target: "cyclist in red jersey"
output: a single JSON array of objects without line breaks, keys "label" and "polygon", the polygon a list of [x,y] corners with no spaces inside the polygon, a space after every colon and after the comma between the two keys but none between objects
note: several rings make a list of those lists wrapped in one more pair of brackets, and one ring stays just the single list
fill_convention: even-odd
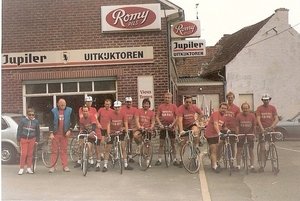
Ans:
[{"label": "cyclist in red jersey", "polygon": [[[277,112],[276,108],[272,105],[269,104],[271,97],[269,94],[263,94],[261,99],[263,103],[263,105],[258,106],[256,112],[257,122],[261,132],[265,132],[267,127],[268,128],[272,131],[274,131],[275,126],[278,122],[279,121]],[[260,152],[261,162],[260,167],[258,170],[259,173],[264,172],[264,166],[263,161],[265,161],[265,142],[262,141],[262,134],[259,134]],[[270,136],[265,136],[268,137]]]},{"label": "cyclist in red jersey", "polygon": [[[126,113],[128,121],[128,130],[129,128],[128,134],[130,138],[131,143],[129,144],[132,146],[133,134],[133,128],[135,123],[134,122],[134,115],[137,109],[137,108],[132,106],[132,98],[130,97],[126,97],[125,100],[125,104],[126,105],[122,106],[122,111],[124,111]],[[127,153],[129,157],[129,158],[128,162],[133,163],[135,162],[133,158],[132,157],[132,153]],[[132,147],[131,148],[130,146],[130,150],[132,150]]]},{"label": "cyclist in red jersey", "polygon": [[[180,134],[184,134],[186,130],[193,130],[196,136],[194,139],[194,143],[196,144],[196,148],[200,151],[199,142],[199,122],[200,122],[203,115],[201,109],[196,106],[192,104],[192,96],[185,96],[184,99],[184,104],[180,105],[177,111],[178,119],[178,127]],[[187,137],[188,136],[183,136],[182,139],[181,143],[181,147],[186,143]],[[179,166],[180,168],[184,167],[182,165],[182,161],[180,161]],[[195,116],[197,113],[197,118],[195,121]]]},{"label": "cyclist in red jersey", "polygon": [[227,103],[223,102],[219,105],[219,107],[218,111],[214,112],[211,116],[206,128],[205,132],[205,136],[209,145],[210,152],[211,158],[211,168],[212,168],[214,172],[219,173],[220,171],[220,167],[217,163],[217,162],[221,157],[221,150],[222,145],[219,141],[219,135],[221,134],[221,130],[227,130],[226,125],[225,120],[226,122],[225,114],[228,107]]},{"label": "cyclist in red jersey", "polygon": [[[97,135],[97,140],[96,147],[101,147],[100,146],[101,132],[97,125],[97,120],[95,116],[96,115],[90,114],[89,109],[91,109],[87,106],[82,106],[82,115],[84,115],[80,118],[79,123],[80,128],[79,131],[81,133],[87,132],[87,134],[94,132],[95,135]],[[94,163],[92,155],[92,145],[95,141],[94,137],[92,136],[90,137],[88,137],[89,155],[89,164],[91,165],[95,164]],[[81,165],[81,161],[78,160],[77,164]],[[97,149],[97,151],[99,151],[98,148]],[[100,166],[100,161],[99,164]]]},{"label": "cyclist in red jersey", "polygon": [[[236,134],[255,134],[256,126],[257,123],[256,118],[254,114],[250,112],[250,105],[246,102],[241,105],[241,108],[243,112],[237,115],[236,120]],[[247,140],[249,145],[250,165],[250,172],[255,173],[257,172],[254,167],[254,154],[253,150],[254,146],[254,136],[247,136]],[[237,144],[237,155],[236,153],[237,167],[234,169],[237,171],[241,170],[240,169],[241,155],[245,139],[245,137],[243,136],[239,136],[239,140]]]},{"label": "cyclist in red jersey", "polygon": [[[236,105],[233,102],[235,98],[235,94],[232,92],[228,92],[226,96],[228,105],[228,109],[227,109],[225,114],[226,122],[226,126],[230,131],[231,133],[235,134],[236,132],[236,117],[240,112],[240,108]],[[231,136],[230,139],[230,141],[232,152],[233,157],[235,157],[236,149],[235,147],[236,143],[236,138]]]},{"label": "cyclist in red jersey", "polygon": [[[98,124],[99,126],[98,118],[98,114],[96,108],[92,107],[93,100],[91,96],[86,96],[85,99],[85,107],[86,105],[89,109],[89,112],[90,114],[95,116],[96,120],[96,125],[99,129]],[[101,138],[98,137],[96,145],[97,161],[96,167],[95,171],[100,171],[100,164],[101,160],[100,145]],[[79,144],[78,148],[80,153],[81,149],[83,142],[83,138],[82,136],[79,140]],[[81,167],[81,159],[80,156],[77,162],[74,166],[74,168]],[[82,107],[80,107],[78,111],[79,116],[79,120],[82,116],[83,117]]]},{"label": "cyclist in red jersey", "polygon": [[[137,130],[134,133],[134,140],[138,146],[137,150],[137,154],[138,153],[140,149],[141,139],[142,141],[141,129],[147,128],[150,132],[153,131],[154,126],[155,122],[155,117],[154,112],[150,109],[151,103],[148,97],[142,100],[142,108],[138,109],[137,110],[134,116],[135,116],[135,121]],[[149,140],[151,140],[151,134],[149,137]],[[151,164],[148,166],[151,167]],[[149,163],[149,161],[146,162]]]},{"label": "cyclist in red jersey", "polygon": [[106,139],[107,131],[107,124],[109,119],[109,115],[113,110],[111,108],[111,100],[109,99],[105,99],[104,103],[104,107],[103,107],[98,110],[98,115],[99,123],[98,125],[101,131],[102,137],[100,145],[100,150],[102,154],[101,153],[101,158],[104,158],[103,153],[105,152],[104,147]]},{"label": "cyclist in red jersey", "polygon": [[[165,126],[169,126],[169,128],[173,128],[177,121],[177,107],[176,105],[171,103],[172,99],[172,93],[168,92],[169,93],[165,93],[164,98],[165,103],[161,104],[158,109],[157,112],[156,116],[156,120],[158,124],[162,130],[160,132],[160,141],[158,153],[158,160],[155,164],[156,166],[161,165],[161,160],[163,151],[163,147],[165,140],[166,134],[166,130],[164,130]],[[171,144],[173,152],[173,165],[178,166],[178,164],[176,158],[175,138],[175,134],[174,131],[168,131],[169,136],[171,140]]]},{"label": "cyclist in red jersey", "polygon": [[[122,103],[119,101],[115,101],[114,104],[114,111],[109,114],[109,120],[107,124],[107,133],[112,135],[117,131],[124,131],[119,137],[120,142],[121,140],[121,145],[122,153],[124,164],[124,169],[127,170],[132,170],[133,168],[127,164],[127,154],[125,150],[125,140],[124,142],[125,133],[128,133],[128,122],[127,117],[125,112],[121,111],[121,109]],[[102,172],[106,172],[107,170],[107,165],[111,148],[114,141],[114,137],[112,136],[110,141],[106,143],[106,148],[104,160],[104,166]]]}]

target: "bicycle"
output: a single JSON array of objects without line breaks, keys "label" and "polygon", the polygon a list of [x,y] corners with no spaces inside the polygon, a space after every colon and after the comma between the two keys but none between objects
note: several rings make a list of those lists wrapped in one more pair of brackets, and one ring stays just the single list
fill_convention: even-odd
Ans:
[{"label": "bicycle", "polygon": [[[71,159],[74,163],[77,163],[78,161],[81,157],[81,151],[79,151],[83,148],[79,147],[79,144],[78,137],[76,136],[77,137],[72,137],[72,139],[69,145],[69,155]],[[92,152],[93,155],[93,159],[96,159],[96,149],[94,146]],[[96,163],[93,164],[96,165]]]},{"label": "bicycle", "polygon": [[197,137],[197,135],[195,135],[193,130],[188,130],[184,133],[179,135],[179,137],[182,137],[188,135],[188,139],[181,149],[181,154],[180,152],[181,158],[181,160],[185,169],[190,173],[193,173],[191,174],[198,172],[200,167],[200,150],[198,150],[194,144],[194,137]]},{"label": "bicycle", "polygon": [[169,136],[169,131],[174,131],[174,129],[169,126],[164,126],[164,128],[163,128],[166,132],[166,134],[164,142],[164,153],[166,166],[169,167],[171,163],[173,155],[173,150],[171,142],[171,138]]},{"label": "bicycle", "polygon": [[138,156],[138,160],[139,166],[142,171],[146,171],[151,165],[153,154],[153,147],[151,141],[152,133],[148,128],[139,129],[142,136],[141,143],[138,147],[136,152],[138,152],[132,157]]},{"label": "bicycle", "polygon": [[129,155],[133,154],[132,153],[132,139],[131,141],[130,136],[129,134],[133,135],[133,131],[132,129],[128,129],[128,135],[126,135],[124,139],[125,143],[125,150],[127,154],[127,161],[128,161],[130,160]]},{"label": "bicycle", "polygon": [[223,153],[222,159],[221,159],[224,165],[224,167],[226,170],[228,166],[229,170],[229,175],[231,175],[233,170],[233,163],[235,159],[232,154],[232,151],[230,141],[230,136],[232,136],[236,138],[236,140],[238,139],[236,134],[226,133],[227,134],[223,133],[219,136],[219,142],[221,137],[222,138],[224,137]]},{"label": "bicycle", "polygon": [[241,155],[242,155],[243,166],[245,170],[245,174],[248,175],[249,171],[249,165],[250,157],[249,152],[250,154],[249,149],[249,145],[248,141],[247,136],[254,136],[255,138],[255,134],[239,134],[236,136],[244,136],[244,142],[242,151]]},{"label": "bicycle", "polygon": [[107,138],[107,142],[111,140],[111,136],[114,137],[113,145],[110,151],[109,158],[110,164],[114,169],[115,164],[118,163],[119,165],[120,170],[120,174],[122,174],[123,168],[123,157],[121,145],[121,140],[120,142],[119,136],[123,134],[123,131],[115,131],[115,133],[109,134],[108,134]]},{"label": "bicycle", "polygon": [[[266,161],[269,160],[271,161],[272,170],[275,175],[277,175],[279,172],[279,161],[277,151],[275,144],[274,137],[278,140],[281,140],[283,136],[281,132],[271,132],[267,131],[262,133],[262,141],[265,142],[265,147],[266,151],[265,152],[265,159],[264,161],[261,161],[260,152],[260,143],[258,143],[257,150],[257,156],[259,164],[261,164],[261,162],[263,162],[265,168],[266,164]],[[266,138],[265,138],[268,134],[270,137],[270,138],[266,140]]]},{"label": "bicycle", "polygon": [[77,137],[78,142],[79,142],[79,138],[82,137],[84,138],[84,141],[82,145],[82,158],[81,156],[82,160],[82,165],[81,163],[82,167],[83,175],[86,176],[88,169],[89,152],[88,139],[88,137],[92,134],[95,139],[95,144],[97,141],[97,136],[96,134],[92,132],[93,133],[88,134],[84,133],[79,133]]},{"label": "bicycle", "polygon": [[34,151],[32,161],[32,169],[33,173],[35,173],[37,165],[38,157],[38,146],[36,143],[34,146]]}]

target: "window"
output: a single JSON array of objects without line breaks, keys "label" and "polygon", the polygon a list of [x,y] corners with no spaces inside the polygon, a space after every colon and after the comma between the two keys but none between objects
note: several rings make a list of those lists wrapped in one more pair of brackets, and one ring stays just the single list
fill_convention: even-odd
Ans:
[{"label": "window", "polygon": [[85,95],[92,96],[94,101],[92,106],[96,108],[97,110],[101,107],[103,107],[104,100],[107,98],[111,99],[113,103],[116,99],[117,90],[116,92],[116,82],[115,78],[96,78],[98,79],[70,80],[64,80],[64,83],[60,80],[53,80],[43,83],[39,83],[36,81],[29,81],[23,83],[24,87],[23,95],[26,97],[23,110],[23,113],[26,114],[26,109],[30,107],[35,109],[36,118],[38,119],[41,126],[49,126],[49,122],[51,111],[51,109],[57,105],[57,101],[61,98],[64,98],[66,101],[68,106],[72,108],[78,121],[78,110],[84,103],[84,99]]},{"label": "window", "polygon": [[26,86],[26,94],[35,94],[46,93],[46,84],[30,84]]}]

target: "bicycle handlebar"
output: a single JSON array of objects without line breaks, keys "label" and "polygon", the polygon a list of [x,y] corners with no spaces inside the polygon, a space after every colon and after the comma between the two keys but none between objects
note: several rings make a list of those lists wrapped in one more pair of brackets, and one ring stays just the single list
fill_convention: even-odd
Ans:
[{"label": "bicycle handlebar", "polygon": [[274,135],[276,136],[274,137],[278,140],[282,140],[283,136],[284,135],[280,132],[263,132],[262,134],[263,140],[262,138],[263,142],[265,140],[265,136],[268,135],[270,135],[272,137]]},{"label": "bicycle handlebar", "polygon": [[80,137],[89,137],[90,135],[90,134],[94,134],[95,142],[97,142],[97,138],[98,139],[96,134],[95,134],[92,132],[89,134],[83,133],[79,133],[77,137],[78,141]]}]

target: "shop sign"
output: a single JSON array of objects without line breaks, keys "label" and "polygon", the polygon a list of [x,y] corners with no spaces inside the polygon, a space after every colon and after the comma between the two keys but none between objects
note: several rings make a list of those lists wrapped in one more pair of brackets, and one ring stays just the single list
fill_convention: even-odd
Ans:
[{"label": "shop sign", "polygon": [[171,37],[174,38],[182,38],[197,37],[201,37],[200,28],[200,22],[199,20],[196,20],[192,21],[183,21],[177,22],[177,23],[172,25],[171,33]]},{"label": "shop sign", "polygon": [[119,48],[97,49],[73,50],[56,51],[38,52],[12,53],[6,53],[2,54],[2,69],[21,68],[32,68],[55,67],[85,66],[96,65],[109,65],[124,64],[147,63],[154,63],[153,54],[153,46],[148,46],[146,47],[137,47]]},{"label": "shop sign", "polygon": [[154,108],[154,81],[153,76],[138,76],[137,81],[138,87],[137,85],[138,91],[138,108],[142,108],[142,103],[143,99],[148,98],[150,98],[149,99],[151,103],[150,109],[153,110]]},{"label": "shop sign", "polygon": [[130,5],[108,6],[101,6],[101,26],[102,32],[119,32],[130,31],[161,30],[161,18],[160,14],[161,12],[160,8],[160,4],[139,4],[135,5]]},{"label": "shop sign", "polygon": [[206,45],[205,40],[180,40],[178,41],[172,41],[172,57],[188,57],[201,56],[205,56],[206,54]]}]

